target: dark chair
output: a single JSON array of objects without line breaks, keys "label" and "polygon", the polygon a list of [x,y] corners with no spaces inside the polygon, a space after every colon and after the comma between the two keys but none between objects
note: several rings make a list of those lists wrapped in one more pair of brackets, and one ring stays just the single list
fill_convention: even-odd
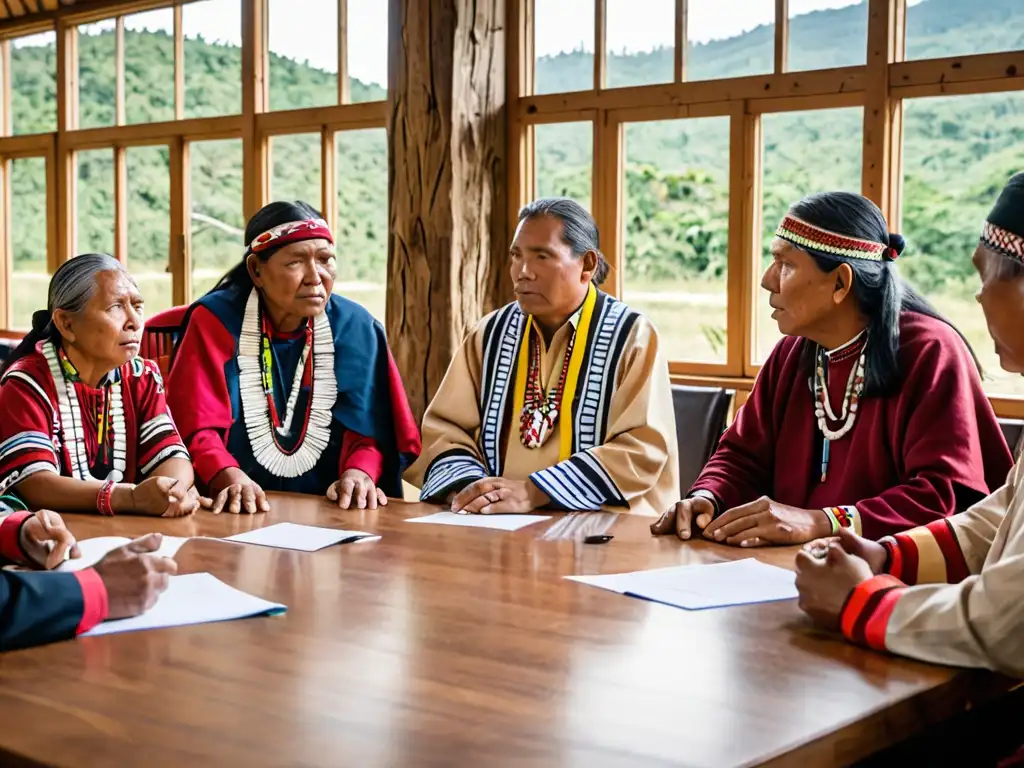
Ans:
[{"label": "dark chair", "polygon": [[735,391],[719,388],[672,385],[673,404],[679,448],[680,496],[689,490],[717,446],[719,440],[726,427],[729,412]]},{"label": "dark chair", "polygon": [[1024,435],[1024,421],[1016,419],[999,419],[999,423],[1005,438],[1014,456],[1018,456],[1021,445],[1021,440]]},{"label": "dark chair", "polygon": [[156,314],[146,323],[141,344],[140,355],[157,363],[162,375],[166,377],[169,372],[172,352],[181,328],[188,306],[177,306]]}]

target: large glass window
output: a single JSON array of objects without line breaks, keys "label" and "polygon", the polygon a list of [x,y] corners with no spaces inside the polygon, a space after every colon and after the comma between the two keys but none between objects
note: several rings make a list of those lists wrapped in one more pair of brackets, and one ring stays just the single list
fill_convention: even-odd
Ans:
[{"label": "large glass window", "polygon": [[727,281],[729,186],[729,117],[630,123],[625,128],[626,156],[623,200],[625,243],[623,299],[651,319],[659,331],[662,345],[669,359],[717,363],[727,361]]},{"label": "large glass window", "polygon": [[245,221],[243,213],[242,192],[242,141],[238,139],[196,142],[190,144],[189,161],[191,208],[187,225],[190,229],[193,298],[199,297],[208,291],[225,272],[241,260],[243,254]]},{"label": "large glass window", "polygon": [[169,121],[175,118],[174,19],[173,9],[166,8],[127,16],[124,21],[125,31],[124,53],[125,69],[125,119],[128,124]]},{"label": "large glass window", "polygon": [[686,79],[692,81],[726,78],[768,73],[774,71],[774,30],[775,0],[688,0],[688,41]]},{"label": "large glass window", "polygon": [[388,68],[387,58],[388,44],[388,3],[377,0],[347,0],[347,54],[349,73],[350,96],[353,103],[384,100],[387,96]]},{"label": "large glass window", "polygon": [[241,3],[237,0],[203,0],[203,2],[185,3],[182,10],[185,57],[184,67],[185,89],[184,117],[189,118],[239,114],[241,110]]},{"label": "large glass window", "polygon": [[900,265],[905,275],[961,330],[973,347],[986,372],[986,389],[993,394],[1024,394],[1024,378],[1001,370],[982,312],[973,297],[979,285],[970,261],[983,223],[1007,178],[1024,168],[1024,94],[1006,93],[907,100],[904,104],[904,176],[902,228],[909,245]]},{"label": "large glass window", "polygon": [[46,307],[49,278],[47,266],[47,183],[46,162],[44,158],[18,158],[11,161],[10,240],[13,253],[13,283],[16,288],[10,292],[13,327],[24,330],[31,328],[32,312]]},{"label": "large glass window", "polygon": [[[860,192],[862,184],[863,108],[849,108],[772,114],[762,116],[763,158],[763,196],[760,270],[756,277],[758,281],[771,262],[770,246],[779,223],[791,205],[807,195],[828,191]],[[781,337],[773,319],[767,291],[758,288],[757,313],[755,319],[754,362],[763,362]]]},{"label": "large glass window", "polygon": [[52,31],[15,39],[11,43],[12,119],[14,136],[55,131],[57,126],[56,99],[56,33]]},{"label": "large glass window", "polygon": [[113,255],[114,249],[115,216],[114,179],[114,152],[110,149],[82,151],[76,152],[77,172],[77,243],[76,254],[101,252]]},{"label": "large glass window", "polygon": [[1015,0],[908,0],[906,19],[906,59],[936,58],[1024,49],[1024,4]]},{"label": "large glass window", "polygon": [[535,183],[534,198],[560,196],[573,198],[587,209],[591,209],[593,168],[593,124],[589,122],[572,122],[566,123],[538,125],[534,127],[535,167]]},{"label": "large glass window", "polygon": [[270,22],[268,26],[269,46],[270,109],[275,110],[332,105],[338,102],[337,74],[338,70],[338,0],[269,0]]},{"label": "large glass window", "polygon": [[631,0],[606,0],[607,88],[672,82],[675,74],[674,58],[675,42],[675,0],[645,0],[642,14],[638,14],[637,4]]},{"label": "large glass window", "polygon": [[78,41],[79,95],[79,128],[91,128],[113,125],[115,121],[116,66],[115,53],[116,46],[115,21],[111,19],[92,24],[79,26],[77,30]]},{"label": "large glass window", "polygon": [[271,137],[270,144],[272,165],[271,186],[271,197],[275,200],[296,201],[300,199],[319,209],[322,201],[321,136],[318,132]]},{"label": "large glass window", "polygon": [[169,267],[170,235],[170,172],[168,147],[163,146],[131,147],[126,150],[128,186],[127,209],[128,245],[127,264],[144,297],[148,317],[172,305],[171,278]]},{"label": "large glass window", "polygon": [[385,128],[340,132],[336,134],[337,220],[334,230],[337,252],[338,276],[333,290],[365,306],[379,321],[384,322],[387,268],[388,224],[388,168],[387,136]]},{"label": "large glass window", "polygon": [[866,62],[868,5],[866,0],[788,0],[789,22],[788,71],[815,70],[829,68],[862,65]]},{"label": "large glass window", "polygon": [[594,88],[594,45],[595,37],[594,0],[534,0],[534,48],[535,52],[534,93],[540,94],[590,90]]}]

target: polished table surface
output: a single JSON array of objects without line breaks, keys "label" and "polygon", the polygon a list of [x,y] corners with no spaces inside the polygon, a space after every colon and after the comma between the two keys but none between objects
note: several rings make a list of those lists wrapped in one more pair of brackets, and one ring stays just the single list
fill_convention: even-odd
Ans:
[{"label": "polished table surface", "polygon": [[289,606],[282,616],[89,638],[0,655],[0,765],[141,766],[679,765],[846,764],[945,718],[995,686],[989,675],[954,672],[860,650],[812,627],[792,601],[691,612],[633,599],[565,580],[564,575],[606,573],[754,556],[773,564],[792,566],[793,549],[745,551],[648,535],[649,519],[605,515],[570,521],[585,526],[611,525],[612,541],[601,545],[542,538],[561,517],[513,533],[403,522],[436,509],[394,501],[383,511],[343,512],[316,498],[276,494],[268,515],[242,516],[202,514],[178,520],[66,515],[75,536],[140,535],[153,530],[175,535],[220,537],[283,521],[378,532],[383,539],[306,553],[204,540],[189,541],[177,555],[180,572],[209,571],[232,586]]}]

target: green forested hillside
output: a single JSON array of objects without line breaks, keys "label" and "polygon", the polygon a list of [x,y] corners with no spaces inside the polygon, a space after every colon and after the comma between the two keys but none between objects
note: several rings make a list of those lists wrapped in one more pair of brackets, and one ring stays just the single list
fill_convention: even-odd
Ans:
[{"label": "green forested hillside", "polygon": [[[724,331],[723,275],[726,264],[728,191],[728,121],[722,117],[635,124],[627,127],[625,279],[638,295],[674,287],[688,295],[704,294],[710,307],[698,320],[707,344],[702,359],[719,359]],[[1011,173],[1024,169],[1024,94],[995,94],[970,97],[917,100],[906,102],[904,230],[910,244],[903,265],[903,273],[934,295],[965,299],[969,289],[969,253],[993,195]],[[860,189],[861,109],[768,115],[764,119],[764,199],[765,239],[789,203],[806,194],[828,188]],[[386,258],[386,143],[379,130],[339,137],[339,241],[344,279],[380,282]],[[940,56],[1024,48],[1024,2],[1020,0],[924,0],[908,13],[908,57]],[[211,274],[237,259],[242,226],[240,141],[195,145],[192,155],[195,262]],[[163,272],[167,258],[169,187],[165,149],[129,150],[129,250],[134,270]],[[791,22],[790,68],[806,69],[863,64],[866,44],[866,2],[855,6],[799,16]],[[126,38],[127,113],[130,123],[172,118],[172,39],[165,33],[128,32]],[[240,103],[240,51],[236,48],[192,38],[186,41],[186,115],[190,117],[237,113]],[[589,127],[548,125],[537,128],[537,175],[540,194],[564,193],[588,200],[592,149]],[[53,47],[13,48],[12,65],[15,133],[53,130],[55,124]],[[738,37],[691,46],[687,59],[690,79],[716,79],[771,70],[773,29],[764,25]],[[109,151],[82,153],[79,168],[79,248],[110,249],[114,185]],[[113,32],[79,37],[82,127],[111,124],[113,106]],[[12,179],[18,214],[13,232],[16,264],[24,270],[42,262],[44,227],[24,223],[42,221],[45,201],[41,164],[17,160]],[[272,189],[275,196],[319,198],[319,138],[298,136],[274,140]],[[271,62],[271,105],[278,110],[333,102],[336,76],[275,55]],[[588,88],[593,56],[578,52],[543,58],[536,65],[539,92]],[[655,82],[671,71],[671,50],[609,57],[611,86]],[[381,88],[352,82],[356,101],[384,98]]]}]

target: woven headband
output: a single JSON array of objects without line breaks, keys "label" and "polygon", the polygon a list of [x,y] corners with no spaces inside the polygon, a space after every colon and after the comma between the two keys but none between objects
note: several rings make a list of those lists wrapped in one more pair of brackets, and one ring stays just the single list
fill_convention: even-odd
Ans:
[{"label": "woven headband", "polygon": [[251,243],[246,250],[247,254],[256,254],[271,248],[279,247],[290,243],[314,239],[325,239],[333,245],[334,241],[331,231],[326,221],[318,218],[285,223],[274,227],[253,239]]},{"label": "woven headband", "polygon": [[876,261],[894,261],[899,254],[895,247],[873,241],[854,238],[839,234],[816,226],[790,215],[785,215],[776,232],[776,236],[801,247],[839,256]]},{"label": "woven headband", "polygon": [[981,244],[1003,255],[1024,263],[1024,238],[1008,230],[986,221],[983,227],[980,239]]}]

